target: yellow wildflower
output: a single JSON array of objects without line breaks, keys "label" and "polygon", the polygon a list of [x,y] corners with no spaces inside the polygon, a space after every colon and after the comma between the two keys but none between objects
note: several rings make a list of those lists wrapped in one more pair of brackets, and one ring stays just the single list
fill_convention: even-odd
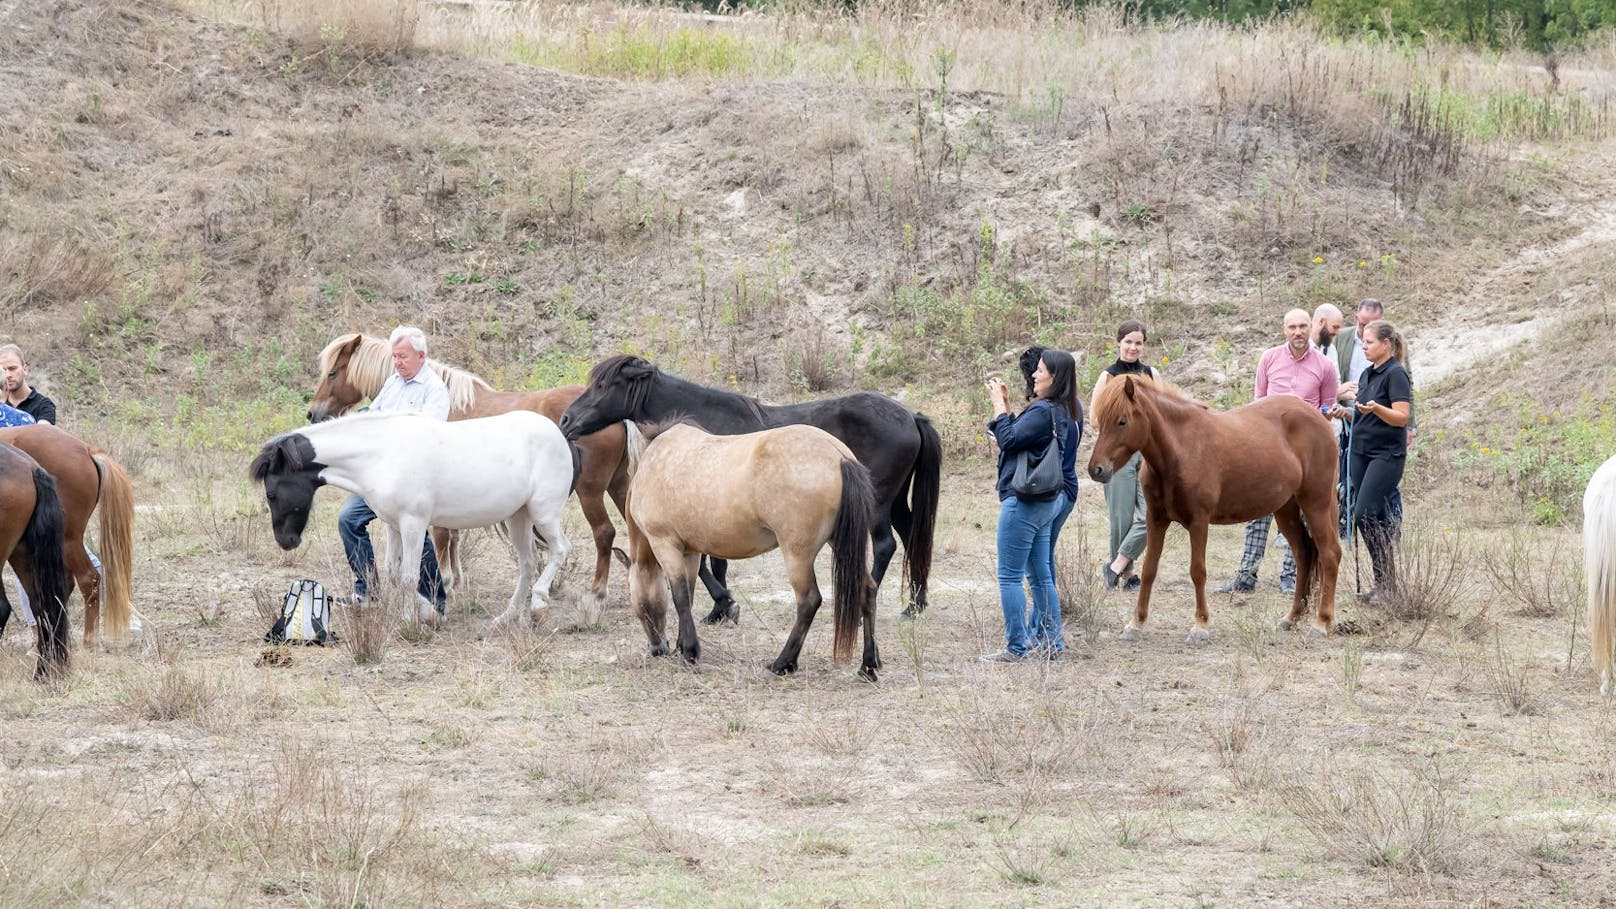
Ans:
[{"label": "yellow wildflower", "polygon": [[1317,265],[1322,264],[1324,260],[1321,256],[1315,256],[1313,259],[1313,263]]}]

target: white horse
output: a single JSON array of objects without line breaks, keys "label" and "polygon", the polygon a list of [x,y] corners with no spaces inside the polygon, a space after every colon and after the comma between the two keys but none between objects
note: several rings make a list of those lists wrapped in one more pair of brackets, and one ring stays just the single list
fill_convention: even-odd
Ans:
[{"label": "white horse", "polygon": [[1584,518],[1584,560],[1593,662],[1604,694],[1611,694],[1616,687],[1616,632],[1616,457],[1612,457],[1597,470],[1591,479],[1583,500]]},{"label": "white horse", "polygon": [[[362,414],[308,426],[267,441],[249,469],[253,480],[263,482],[277,542],[286,551],[299,546],[317,488],[327,484],[361,495],[388,527],[388,554],[383,575],[413,591],[418,584],[421,542],[430,526],[464,530],[504,522],[516,553],[519,578],[508,608],[495,620],[496,627],[519,617],[531,586],[531,611],[545,608],[553,580],[570,549],[560,518],[578,472],[578,453],[549,418],[527,411],[516,411],[492,417],[452,422],[435,421],[413,414]],[[535,530],[550,550],[547,565],[533,584]],[[435,608],[422,600],[422,620],[435,619]]]}]

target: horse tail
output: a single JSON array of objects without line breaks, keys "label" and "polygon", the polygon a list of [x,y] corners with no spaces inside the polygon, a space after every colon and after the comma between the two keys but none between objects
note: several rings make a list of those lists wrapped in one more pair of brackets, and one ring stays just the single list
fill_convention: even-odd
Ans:
[{"label": "horse tail", "polygon": [[99,542],[103,571],[101,590],[102,627],[115,636],[122,636],[129,629],[133,612],[132,594],[133,532],[135,516],[132,482],[126,470],[105,451],[93,450],[91,456],[101,479],[99,502]]},{"label": "horse tail", "polygon": [[1612,459],[1597,470],[1584,498],[1584,561],[1593,663],[1603,693],[1616,693],[1616,459]]},{"label": "horse tail", "polygon": [[54,480],[45,470],[36,467],[33,471],[36,499],[33,512],[24,530],[21,542],[26,549],[32,589],[28,591],[38,624],[39,662],[35,677],[42,678],[59,674],[67,669],[70,628],[66,604],[70,591],[64,551],[65,517]]},{"label": "horse tail", "polygon": [[645,436],[633,421],[623,421],[626,435],[624,464],[622,469],[627,479],[632,479],[637,471],[644,452],[649,443]]},{"label": "horse tail", "polygon": [[569,495],[575,492],[578,480],[580,476],[582,467],[582,450],[575,442],[565,440],[570,453],[572,470],[569,488]]},{"label": "horse tail", "polygon": [[939,434],[929,419],[916,413],[915,420],[921,435],[921,448],[913,467],[911,504],[912,516],[909,533],[905,539],[905,564],[912,602],[923,605],[929,580],[937,513],[940,496],[940,480],[942,457],[942,446]]},{"label": "horse tail", "polygon": [[867,563],[870,545],[870,533],[874,518],[875,493],[868,470],[856,460],[845,457],[841,462],[842,491],[831,537],[833,556],[833,582],[835,590],[834,627],[834,660],[840,664],[850,657],[870,587]]}]

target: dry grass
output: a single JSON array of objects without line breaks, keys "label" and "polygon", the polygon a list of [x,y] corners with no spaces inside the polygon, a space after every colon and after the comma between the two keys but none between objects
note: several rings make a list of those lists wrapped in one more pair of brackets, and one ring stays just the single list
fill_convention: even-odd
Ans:
[{"label": "dry grass", "polygon": [[1456,872],[1468,867],[1468,849],[1477,834],[1473,823],[1456,804],[1455,784],[1430,767],[1394,774],[1338,765],[1304,782],[1293,782],[1278,791],[1279,802],[1326,850],[1350,862],[1414,872]]},{"label": "dry grass", "polygon": [[1585,595],[1580,546],[1567,546],[1563,535],[1554,535],[1548,546],[1517,528],[1512,528],[1503,542],[1480,548],[1480,560],[1495,589],[1514,601],[1520,615],[1531,618],[1556,618],[1578,607]]},{"label": "dry grass", "polygon": [[[1400,649],[1413,648],[1421,642],[1432,627],[1458,617],[1459,605],[1467,600],[1471,581],[1469,573],[1470,555],[1462,533],[1450,527],[1440,528],[1410,522],[1403,531],[1401,540],[1395,547],[1394,569],[1389,575],[1387,588],[1377,605],[1381,613],[1397,623],[1394,634]],[[1472,615],[1462,624],[1477,627],[1485,620]]]}]

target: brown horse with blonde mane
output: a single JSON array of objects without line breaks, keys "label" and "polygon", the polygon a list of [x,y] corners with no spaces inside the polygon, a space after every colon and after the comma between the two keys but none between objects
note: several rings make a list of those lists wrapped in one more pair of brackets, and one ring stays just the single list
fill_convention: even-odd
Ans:
[{"label": "brown horse with blonde mane", "polygon": [[[608,494],[621,514],[626,514],[629,477],[628,448],[631,425],[619,422],[573,441],[583,454],[575,492],[584,514],[591,527],[597,555],[594,577],[590,587],[596,613],[604,603],[616,531],[604,504]],[[312,423],[340,416],[366,398],[375,397],[392,371],[389,346],[384,339],[355,332],[332,340],[319,355],[321,381],[312,398],[307,416]],[[474,373],[429,358],[426,365],[441,375],[451,395],[450,421],[491,416],[517,410],[530,410],[558,423],[563,413],[584,390],[584,386],[567,386],[532,392],[499,392]],[[433,527],[433,541],[448,585],[461,575],[455,532]]]},{"label": "brown horse with blonde mane", "polygon": [[1293,628],[1305,612],[1309,596],[1318,595],[1313,632],[1328,635],[1333,623],[1335,590],[1341,551],[1335,532],[1337,525],[1335,433],[1321,413],[1293,395],[1272,396],[1221,414],[1181,395],[1169,385],[1133,375],[1106,384],[1091,415],[1098,434],[1087,472],[1096,481],[1105,482],[1137,452],[1144,453],[1140,476],[1146,502],[1147,542],[1135,615],[1122,637],[1137,641],[1146,618],[1167,527],[1174,521],[1183,525],[1191,536],[1191,578],[1196,593],[1196,617],[1187,641],[1196,645],[1209,641],[1205,553],[1209,524],[1238,524],[1272,514],[1296,555],[1298,582],[1289,616],[1278,624],[1283,631]]},{"label": "brown horse with blonde mane", "polygon": [[834,589],[834,658],[839,664],[849,655],[860,619],[863,624],[863,652],[858,675],[874,682],[880,661],[874,637],[875,583],[869,572],[870,530],[876,516],[876,500],[870,474],[845,444],[823,430],[799,423],[742,435],[714,435],[685,423],[650,428],[644,433],[651,441],[641,456],[631,486],[633,508],[628,520],[631,554],[630,597],[656,656],[669,652],[665,623],[670,586],[678,623],[677,647],[688,664],[698,660],[700,647],[690,606],[701,555],[742,560],[779,548],[797,601],[797,619],[778,657],[766,668],[777,674],[794,673],[807,632],[823,599],[815,572],[815,558],[828,542],[831,546]]},{"label": "brown horse with blonde mane", "polygon": [[70,594],[63,551],[64,514],[53,478],[36,461],[12,445],[0,441],[0,559],[12,565],[36,610],[38,661],[35,678],[44,678],[59,674],[67,669],[70,629],[64,603]]},{"label": "brown horse with blonde mane", "polygon": [[[71,577],[85,601],[84,643],[93,646],[102,627],[103,612],[108,633],[119,638],[128,631],[133,613],[132,595],[134,500],[132,483],[125,469],[105,451],[90,446],[68,432],[50,424],[36,424],[0,430],[0,439],[28,454],[54,478],[65,515],[65,558]],[[104,574],[97,572],[86,551],[84,539],[92,513],[99,511],[99,550]],[[10,608],[0,593],[0,631],[9,619]]]}]

